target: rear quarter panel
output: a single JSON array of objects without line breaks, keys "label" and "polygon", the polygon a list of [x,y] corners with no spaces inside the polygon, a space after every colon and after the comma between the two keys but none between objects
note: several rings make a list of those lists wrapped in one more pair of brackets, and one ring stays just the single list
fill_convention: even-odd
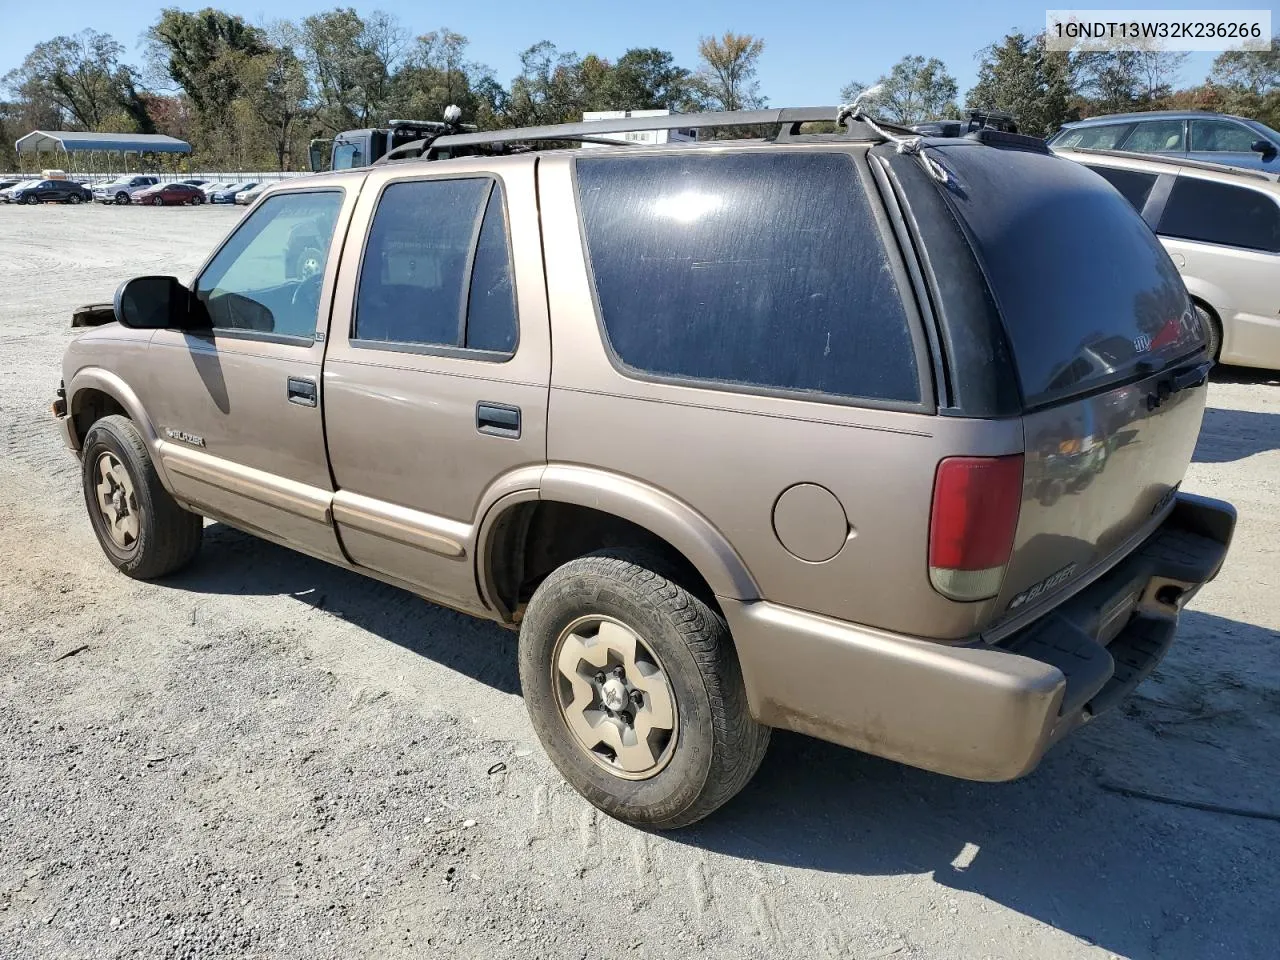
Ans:
[{"label": "rear quarter panel", "polygon": [[[863,624],[927,637],[950,639],[971,635],[990,613],[990,603],[956,604],[932,591],[927,572],[928,523],[936,462],[947,455],[999,455],[1022,451],[1022,428],[1019,420],[976,421],[634,379],[614,367],[602,342],[581,239],[569,157],[541,159],[539,177],[554,350],[548,424],[548,463],[578,464],[637,479],[681,501],[708,520],[744,561],[763,599]],[[847,520],[838,554],[824,562],[803,561],[783,547],[775,530],[774,507],[782,493],[797,484],[817,484],[834,493]]]}]

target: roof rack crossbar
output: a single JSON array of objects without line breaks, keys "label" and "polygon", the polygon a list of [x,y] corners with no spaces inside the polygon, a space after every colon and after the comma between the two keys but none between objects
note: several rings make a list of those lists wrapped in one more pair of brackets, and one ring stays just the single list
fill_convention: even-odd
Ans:
[{"label": "roof rack crossbar", "polygon": [[432,142],[431,150],[468,146],[493,145],[512,142],[569,140],[618,133],[680,129],[697,129],[736,126],[800,124],[805,122],[836,121],[839,108],[834,106],[745,111],[712,112],[693,114],[672,114],[663,116],[622,118],[441,136]]}]

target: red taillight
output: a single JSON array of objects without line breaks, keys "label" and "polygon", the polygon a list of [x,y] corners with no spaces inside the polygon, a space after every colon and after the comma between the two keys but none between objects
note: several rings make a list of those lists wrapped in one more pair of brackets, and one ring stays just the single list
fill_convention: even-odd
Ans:
[{"label": "red taillight", "polygon": [[955,600],[974,601],[997,595],[1011,553],[1019,515],[1024,458],[1019,455],[989,458],[954,457],[941,460],[936,473],[930,526],[929,567],[931,583],[943,595]]}]

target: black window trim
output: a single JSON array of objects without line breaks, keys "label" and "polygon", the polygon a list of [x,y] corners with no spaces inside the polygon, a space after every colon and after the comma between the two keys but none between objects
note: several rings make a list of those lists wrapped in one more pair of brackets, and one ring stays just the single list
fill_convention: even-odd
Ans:
[{"label": "black window trim", "polygon": [[[440,175],[422,174],[396,178],[385,182],[379,189],[361,242],[350,319],[347,332],[348,345],[355,349],[364,349],[502,364],[514,360],[521,343],[521,324],[513,240],[507,199],[508,193],[505,180],[500,174],[492,171],[451,171]],[[474,258],[483,222],[495,185],[499,188],[508,260],[511,274],[511,294],[516,323],[516,340],[509,352],[476,349],[449,345],[417,343],[361,338],[356,335],[359,296],[366,254],[375,218],[388,188],[399,184],[446,180],[489,180],[489,188],[480,207],[467,260],[466,281],[459,323],[461,342],[465,343],[466,323],[470,303]]]},{"label": "black window trim", "polygon": [[1210,177],[1204,177],[1191,174],[1184,169],[1175,176],[1171,176],[1169,186],[1151,229],[1160,237],[1184,243],[1200,244],[1204,246],[1280,257],[1280,249],[1272,250],[1180,236],[1159,230],[1158,226],[1163,217],[1177,180],[1185,178],[1190,181],[1206,182],[1232,188],[1245,190],[1263,196],[1277,209],[1277,216],[1280,217],[1280,201],[1270,193],[1242,183],[1227,182]]},{"label": "black window trim", "polygon": [[[319,331],[321,316],[317,311],[317,330],[310,336],[283,334],[237,328],[211,327],[201,330],[185,331],[189,333],[210,333],[217,337],[296,346],[313,347],[324,342],[324,338],[316,335]],[[326,272],[333,253],[333,243],[337,238],[341,224],[342,208],[346,202],[346,188],[338,185],[329,185],[276,191],[271,197],[303,194],[335,193],[343,197],[330,241],[330,250],[326,257]],[[200,281],[222,250],[253,217],[245,216],[215,249],[202,266],[191,282],[190,287],[193,293],[198,289]]]},{"label": "black window trim", "polygon": [[[633,157],[630,152],[598,157],[574,158],[570,170],[579,240],[598,333],[607,358],[616,372],[630,380],[689,388],[866,409],[932,414],[938,412],[933,387],[933,367],[922,326],[923,322],[913,283],[903,261],[903,253],[895,237],[867,160],[869,145],[844,146],[833,144],[828,149],[777,146],[729,148],[716,154],[754,154],[757,150],[780,151],[810,155],[814,153],[835,154],[847,157],[862,188],[899,293],[915,356],[919,401],[905,401],[858,397],[829,393],[651,372],[630,365],[617,354],[604,324],[594,268],[587,243],[584,212],[577,172],[578,159],[605,160],[615,157]],[[661,151],[653,156],[708,156],[705,147]]]}]

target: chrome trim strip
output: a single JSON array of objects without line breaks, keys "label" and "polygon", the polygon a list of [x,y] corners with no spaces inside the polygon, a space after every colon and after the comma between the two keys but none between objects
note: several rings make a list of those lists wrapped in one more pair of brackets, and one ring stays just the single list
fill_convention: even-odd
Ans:
[{"label": "chrome trim strip", "polygon": [[334,496],[328,491],[204,453],[167,441],[159,441],[157,445],[160,458],[167,470],[184,477],[212,485],[220,489],[315,522],[330,525],[332,521],[330,506]]},{"label": "chrome trim strip", "polygon": [[335,522],[402,544],[452,558],[464,558],[472,530],[470,525],[362,495],[340,490],[332,497],[332,512]]}]

